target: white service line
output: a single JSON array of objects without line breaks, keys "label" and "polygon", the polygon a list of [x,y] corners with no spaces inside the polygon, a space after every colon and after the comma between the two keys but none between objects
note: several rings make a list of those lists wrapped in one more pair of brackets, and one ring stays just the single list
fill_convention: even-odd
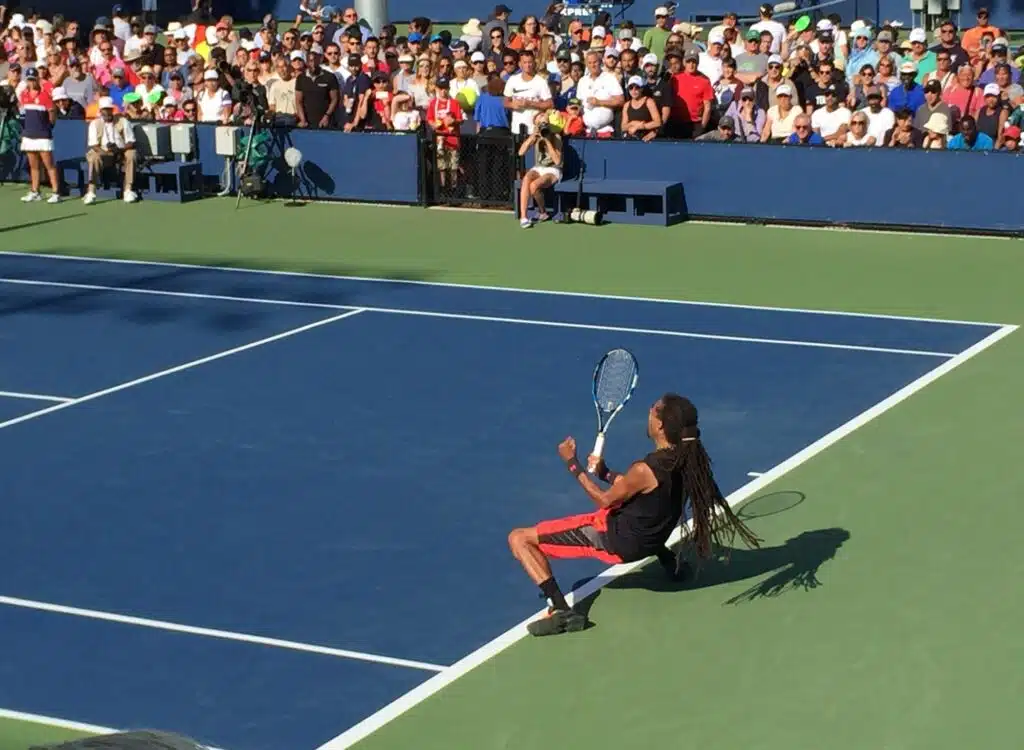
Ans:
[{"label": "white service line", "polygon": [[647,302],[683,306],[700,306],[773,312],[783,312],[833,316],[973,326],[996,327],[1004,325],[1000,323],[897,315],[758,305],[605,294],[544,289],[533,289],[488,285],[478,285],[406,279],[349,276],[324,273],[271,270],[159,261],[145,261],[117,258],[107,258],[46,253],[31,253],[15,251],[0,251],[0,257],[43,258],[57,260],[130,266],[176,268],[223,272],[227,275],[235,274],[322,279],[326,282],[333,280],[409,286],[421,286],[467,290],[505,292],[529,295],[541,295],[636,302]]},{"label": "white service line", "polygon": [[[655,335],[694,339],[854,351],[888,354],[945,358],[952,358],[955,353],[923,350],[825,342],[701,333],[663,329],[581,323],[412,309],[363,306],[360,311],[412,316],[561,328],[647,335]],[[261,298],[252,298],[223,295],[72,283],[0,278],[0,283],[124,293],[258,304],[343,310],[353,310],[352,306]]]},{"label": "white service line", "polygon": [[274,638],[170,622],[26,599],[0,595],[0,604],[9,606],[48,612],[192,635],[202,636],[349,659],[441,673],[448,667],[425,662]]},{"label": "white service line", "polygon": [[182,364],[64,402],[17,417],[0,422],[0,430],[24,422],[73,406],[90,401],[149,382],[154,380],[208,363],[316,328],[353,316],[366,310],[359,308],[292,329],[227,350]]},{"label": "white service line", "polygon": [[[993,345],[1017,329],[1017,325],[1006,325],[915,380],[824,436],[729,495],[727,502],[734,508],[786,474],[810,460],[840,440],[896,406],[933,382]],[[441,673],[433,677],[344,732],[320,746],[317,750],[342,750],[350,747],[411,709],[470,671],[516,643],[527,635],[526,624],[543,613],[538,612],[463,658]],[[643,561],[611,566],[579,589],[566,597],[571,603],[587,598],[617,578],[640,568],[647,563]],[[675,544],[681,539],[678,526],[667,544]]]},{"label": "white service line", "polygon": [[60,403],[65,403],[75,400],[72,398],[64,397],[60,397],[42,394],[22,392],[6,391],[0,391],[0,397],[20,399],[44,401]]},{"label": "white service line", "polygon": [[748,471],[747,476],[753,478],[757,478],[763,475],[763,472],[749,472]]}]

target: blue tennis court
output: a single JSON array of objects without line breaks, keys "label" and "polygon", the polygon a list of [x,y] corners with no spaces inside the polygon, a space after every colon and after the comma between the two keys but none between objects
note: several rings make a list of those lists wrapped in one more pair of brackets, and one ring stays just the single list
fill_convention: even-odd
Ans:
[{"label": "blue tennis court", "polygon": [[[4,522],[0,529],[0,620],[6,655],[0,667],[0,707],[112,727],[167,727],[230,750],[313,750],[521,622],[543,605],[505,546],[510,528],[588,509],[589,502],[561,465],[554,448],[569,433],[589,448],[596,428],[589,388],[594,363],[610,348],[633,350],[641,372],[637,393],[611,429],[606,456],[617,467],[646,452],[646,409],[664,390],[678,390],[694,399],[723,490],[730,493],[1000,329],[997,325],[644,300],[0,253],[0,448],[4,457]],[[598,563],[568,562],[555,567],[565,584],[601,572]]]}]

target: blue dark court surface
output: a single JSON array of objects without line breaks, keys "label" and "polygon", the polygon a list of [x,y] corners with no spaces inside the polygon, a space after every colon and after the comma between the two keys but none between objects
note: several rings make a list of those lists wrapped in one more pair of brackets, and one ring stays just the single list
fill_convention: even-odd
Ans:
[{"label": "blue dark court surface", "polygon": [[[634,400],[613,425],[606,454],[620,467],[646,452],[646,409],[666,389],[693,397],[724,490],[731,492],[832,430],[993,332],[995,326],[842,315],[0,254],[0,392],[0,451],[5,457],[0,633],[6,648],[0,671],[0,707],[105,726],[170,728],[231,750],[312,750],[538,610],[542,603],[505,548],[507,530],[550,517],[588,511],[590,503],[560,464],[554,446],[572,433],[585,453],[595,436],[590,384],[593,365],[610,347],[629,347],[640,362],[641,378]],[[308,644],[313,651],[178,632],[177,624]],[[566,583],[599,572],[597,563],[569,562],[556,569]],[[154,624],[108,621],[47,605],[161,621]],[[356,309],[349,317],[281,336]]]}]

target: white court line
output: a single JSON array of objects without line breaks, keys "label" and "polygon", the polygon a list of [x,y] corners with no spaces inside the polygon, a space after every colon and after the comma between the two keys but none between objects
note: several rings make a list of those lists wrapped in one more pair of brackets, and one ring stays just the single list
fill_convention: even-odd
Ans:
[{"label": "white court line", "polygon": [[51,726],[94,735],[110,734],[120,731],[112,728],[66,720],[58,718],[0,708],[0,718]]},{"label": "white court line", "polygon": [[[379,313],[548,327],[676,337],[695,339],[855,351],[889,354],[951,358],[955,353],[825,342],[701,333],[661,329],[579,323],[410,309],[363,306],[360,310]],[[86,290],[233,302],[343,310],[353,310],[352,306],[261,298],[252,298],[212,294],[60,282],[0,278],[0,284],[9,284]]]},{"label": "white court line", "polygon": [[[5,719],[61,728],[89,735],[108,735],[130,730],[118,729],[42,715],[0,708],[0,719]],[[211,746],[202,745],[209,750],[219,750]]]},{"label": "white court line", "polygon": [[[1017,329],[1016,325],[1006,325],[897,391],[732,493],[727,499],[730,507],[736,507],[775,481],[813,458],[837,442],[896,406],[938,379],[993,345]],[[331,740],[320,746],[317,750],[344,750],[400,716],[475,668],[519,641],[527,635],[526,624],[540,615],[542,611],[525,620],[457,662],[442,673],[433,677]],[[647,560],[609,567],[566,599],[572,602],[585,599],[617,578],[640,568]],[[675,544],[681,539],[678,527],[667,544]]]},{"label": "white court line", "polygon": [[292,329],[227,350],[157,372],[65,402],[1,422],[0,429],[5,428],[108,395],[211,362],[276,341],[353,316],[365,311],[361,307],[335,316]]},{"label": "white court line", "polygon": [[361,661],[442,673],[448,667],[431,663],[293,641],[164,621],[7,596],[0,595],[0,605],[4,605],[142,627],[166,631],[214,638]]},{"label": "white court line", "polygon": [[763,472],[749,472],[748,471],[747,476],[753,478],[757,478],[763,476]]},{"label": "white court line", "polygon": [[62,403],[73,401],[73,398],[59,397],[48,395],[22,392],[0,391],[0,397],[31,400],[35,400]]},{"label": "white court line", "polygon": [[511,287],[490,285],[477,285],[446,282],[350,276],[321,273],[257,269],[157,261],[146,261],[60,254],[32,253],[13,251],[0,251],[0,257],[5,256],[125,265],[179,268],[256,275],[308,278],[400,285],[505,292],[523,294],[614,300],[632,302],[647,302],[674,305],[695,306],[835,316],[973,326],[998,327],[1005,325],[999,323],[923,317],[786,307],[779,307],[647,297]]}]

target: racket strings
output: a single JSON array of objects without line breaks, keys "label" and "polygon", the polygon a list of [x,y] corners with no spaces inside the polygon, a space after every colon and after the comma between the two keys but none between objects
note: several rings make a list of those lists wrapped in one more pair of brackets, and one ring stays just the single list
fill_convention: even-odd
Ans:
[{"label": "racket strings", "polygon": [[612,413],[627,401],[635,384],[637,376],[637,367],[635,359],[630,353],[624,350],[615,350],[607,354],[598,366],[595,377],[594,394],[595,402],[599,410],[605,413]]}]

